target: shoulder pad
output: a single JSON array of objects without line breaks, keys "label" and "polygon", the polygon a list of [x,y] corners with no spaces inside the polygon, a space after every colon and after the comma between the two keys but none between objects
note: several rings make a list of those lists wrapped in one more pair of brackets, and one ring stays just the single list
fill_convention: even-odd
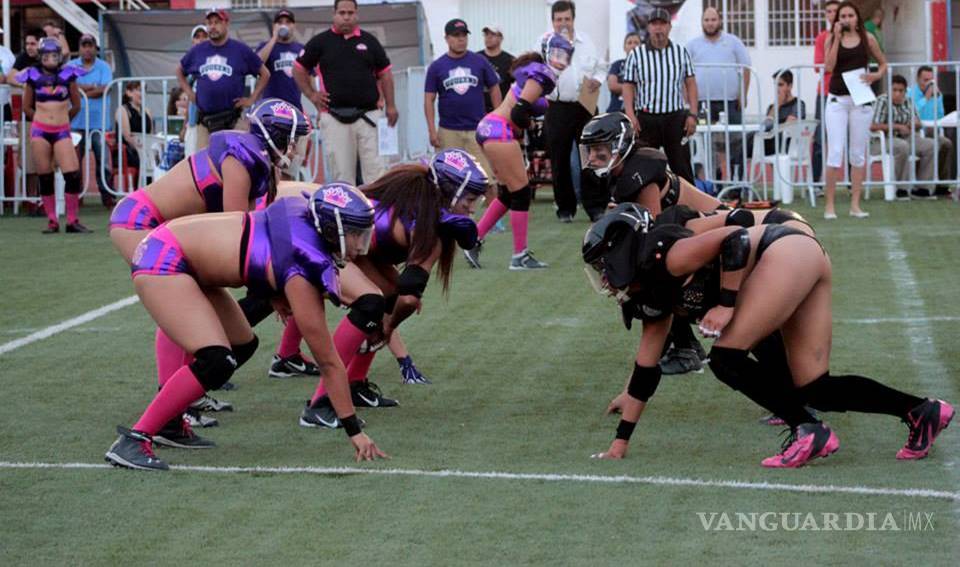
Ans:
[{"label": "shoulder pad", "polygon": [[476,223],[468,216],[443,212],[439,222],[439,232],[442,237],[455,239],[459,246],[466,250],[473,248],[476,244],[478,239],[478,229]]},{"label": "shoulder pad", "polygon": [[69,83],[87,74],[86,70],[80,67],[68,65],[61,69],[58,76],[62,82]]},{"label": "shoulder pad", "polygon": [[251,198],[255,199],[267,194],[269,187],[269,176],[273,170],[267,151],[255,135],[231,131],[214,133],[210,140],[210,148],[213,155],[219,156],[217,160],[221,163],[226,156],[231,156],[238,160],[250,173],[251,183]]},{"label": "shoulder pad", "polygon": [[35,66],[31,66],[17,74],[16,78],[19,83],[26,84],[32,84],[36,82],[40,77],[40,71]]}]

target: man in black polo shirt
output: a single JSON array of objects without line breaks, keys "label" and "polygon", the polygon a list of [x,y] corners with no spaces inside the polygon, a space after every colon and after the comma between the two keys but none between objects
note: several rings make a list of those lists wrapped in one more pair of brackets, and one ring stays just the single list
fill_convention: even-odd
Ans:
[{"label": "man in black polo shirt", "polygon": [[[294,77],[303,94],[321,111],[320,125],[324,151],[328,164],[327,179],[356,183],[356,163],[359,156],[363,181],[369,183],[381,175],[383,167],[378,151],[377,122],[384,113],[378,108],[381,90],[384,98],[386,117],[390,126],[397,125],[398,113],[394,100],[394,86],[390,62],[380,42],[373,35],[359,29],[357,3],[353,0],[336,0],[334,6],[333,27],[313,37],[307,44],[294,66]],[[320,90],[315,90],[308,73],[316,67],[321,80]]]}]

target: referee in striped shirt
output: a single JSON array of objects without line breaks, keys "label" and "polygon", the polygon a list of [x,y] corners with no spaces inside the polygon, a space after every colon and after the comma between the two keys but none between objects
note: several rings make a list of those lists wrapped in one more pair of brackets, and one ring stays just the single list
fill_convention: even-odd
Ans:
[{"label": "referee in striped shirt", "polygon": [[696,114],[698,95],[691,58],[684,46],[670,42],[671,18],[669,11],[663,8],[655,8],[648,18],[648,39],[629,54],[623,68],[623,89],[622,94],[625,112],[638,130],[641,142],[652,148],[663,147],[672,171],[693,184],[694,178],[691,166],[689,148],[682,143],[683,138],[695,134],[697,121]]}]

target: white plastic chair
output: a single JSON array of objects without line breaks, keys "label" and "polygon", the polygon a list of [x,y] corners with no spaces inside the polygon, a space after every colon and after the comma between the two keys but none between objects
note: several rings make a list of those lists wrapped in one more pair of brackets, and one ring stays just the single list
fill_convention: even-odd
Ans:
[{"label": "white plastic chair", "polygon": [[[884,182],[884,197],[886,201],[893,201],[896,197],[896,187],[892,182],[894,181],[893,160],[892,150],[888,153],[886,144],[887,136],[884,132],[877,131],[870,132],[866,169],[866,182],[871,181],[873,164],[879,161],[881,164],[882,174],[882,178]],[[868,184],[864,186],[864,199],[869,200],[871,186]],[[873,140],[879,140],[879,153],[873,153]]]},{"label": "white plastic chair", "polygon": [[774,136],[774,131],[755,136],[754,140],[753,157],[754,163],[764,168],[769,164],[773,166],[774,184],[774,199],[779,199],[785,204],[793,203],[793,183],[799,181],[806,183],[811,206],[815,206],[816,200],[812,170],[812,144],[818,120],[806,119],[779,124],[779,132],[782,136],[779,148],[782,153],[774,155],[765,156],[763,152],[763,141]]}]

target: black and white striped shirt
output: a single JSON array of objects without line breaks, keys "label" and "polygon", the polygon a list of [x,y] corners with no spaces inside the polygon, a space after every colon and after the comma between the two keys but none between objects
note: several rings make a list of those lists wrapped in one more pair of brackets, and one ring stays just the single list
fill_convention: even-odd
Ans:
[{"label": "black and white striped shirt", "polygon": [[655,114],[663,114],[683,110],[686,106],[684,96],[684,80],[694,75],[694,70],[690,56],[685,47],[670,41],[664,49],[656,49],[644,43],[632,50],[623,66],[623,81],[635,84],[637,89],[633,108],[638,111]]}]

